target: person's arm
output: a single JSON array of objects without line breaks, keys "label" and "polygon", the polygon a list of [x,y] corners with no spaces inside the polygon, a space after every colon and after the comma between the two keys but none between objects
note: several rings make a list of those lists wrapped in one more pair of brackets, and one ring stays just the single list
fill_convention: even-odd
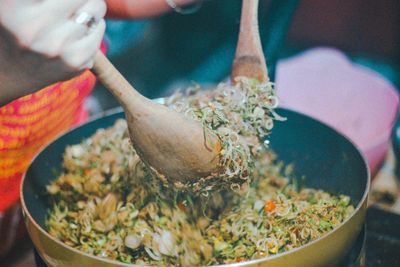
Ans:
[{"label": "person's arm", "polygon": [[[171,10],[171,7],[168,5],[166,0],[106,0],[108,8],[107,15],[110,17],[129,18],[133,19],[137,19],[155,16],[162,14]],[[200,1],[204,0],[172,0],[175,4],[181,7]]]},{"label": "person's arm", "polygon": [[[66,1],[48,0],[19,0],[15,1],[5,0],[0,0],[0,107],[15,99],[34,92],[53,83],[71,78],[86,68],[91,67],[93,58],[100,45],[105,29],[105,23],[103,19],[106,11],[106,6],[104,0],[70,0]],[[93,16],[96,22],[90,31],[84,21]]]}]

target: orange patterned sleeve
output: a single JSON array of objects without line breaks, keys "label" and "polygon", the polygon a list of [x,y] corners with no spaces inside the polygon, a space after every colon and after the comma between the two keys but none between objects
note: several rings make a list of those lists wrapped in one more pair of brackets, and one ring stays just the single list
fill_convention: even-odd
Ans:
[{"label": "orange patterned sleeve", "polygon": [[[85,72],[70,80],[51,85],[33,94],[18,99],[0,108],[0,227],[3,213],[17,202],[19,198],[19,189],[22,176],[28,167],[32,159],[42,146],[47,144],[63,131],[65,131],[75,124],[82,121],[87,115],[83,107],[84,98],[89,95],[95,84],[96,80],[94,75],[87,69]],[[104,41],[101,45],[101,50],[106,53],[107,47]],[[0,230],[0,243],[1,241],[1,228]]]},{"label": "orange patterned sleeve", "polygon": [[31,95],[25,96],[10,103],[0,109],[0,212],[6,209],[18,200],[20,180],[22,175],[26,170],[30,162],[39,149],[59,134],[77,123],[83,112],[82,104],[86,96],[89,94],[95,83],[95,77],[90,71],[86,71],[79,76],[68,81],[55,84],[48,87]]}]

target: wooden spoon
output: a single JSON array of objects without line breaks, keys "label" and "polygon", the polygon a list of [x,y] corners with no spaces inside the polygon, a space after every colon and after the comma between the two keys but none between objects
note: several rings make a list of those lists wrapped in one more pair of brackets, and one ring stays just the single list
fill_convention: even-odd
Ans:
[{"label": "wooden spoon", "polygon": [[259,0],[243,0],[242,5],[240,28],[238,43],[232,69],[231,78],[233,83],[235,83],[235,78],[241,76],[258,79],[261,82],[265,82],[269,80],[268,76],[266,63],[261,44],[258,25],[258,6]]},{"label": "wooden spoon", "polygon": [[219,158],[219,154],[221,147],[220,141],[216,135],[205,135],[202,125],[198,122],[188,119],[181,114],[170,109],[165,106],[155,103],[138,93],[104,55],[99,50],[95,57],[93,70],[102,84],[115,96],[122,106],[125,112],[132,144],[143,161],[161,176],[172,182],[182,182],[195,181],[200,178],[208,176],[218,171]]}]

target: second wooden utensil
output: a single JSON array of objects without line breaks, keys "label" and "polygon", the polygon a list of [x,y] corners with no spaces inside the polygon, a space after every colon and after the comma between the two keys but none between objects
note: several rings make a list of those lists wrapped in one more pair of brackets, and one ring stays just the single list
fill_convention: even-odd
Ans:
[{"label": "second wooden utensil", "polygon": [[268,81],[267,67],[261,44],[258,25],[258,8],[259,0],[243,0],[242,5],[239,39],[233,64],[231,76],[233,83],[236,77],[243,76],[251,78],[255,78],[262,82]]}]

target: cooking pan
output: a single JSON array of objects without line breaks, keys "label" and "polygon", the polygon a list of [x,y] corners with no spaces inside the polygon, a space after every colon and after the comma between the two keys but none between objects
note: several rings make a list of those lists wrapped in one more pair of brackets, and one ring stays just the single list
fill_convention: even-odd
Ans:
[{"label": "cooking pan", "polygon": [[[305,245],[286,252],[265,258],[235,264],[231,266],[266,266],[270,267],[299,266],[336,266],[346,254],[354,243],[363,225],[366,209],[370,180],[369,171],[365,160],[358,150],[348,139],[324,124],[299,113],[284,109],[278,109],[279,113],[288,118],[286,122],[277,123],[270,137],[271,148],[277,153],[279,159],[288,164],[293,164],[295,173],[298,177],[305,176],[305,186],[322,189],[335,194],[345,194],[351,197],[352,204],[356,207],[354,213],[335,229],[323,236]],[[31,238],[38,252],[44,261],[50,266],[94,266],[98,267],[107,266],[130,266],[127,264],[98,257],[81,252],[62,243],[49,235],[45,230],[45,218],[50,205],[46,193],[46,186],[57,177],[53,174],[62,171],[62,162],[64,150],[67,145],[75,144],[92,135],[98,129],[111,126],[119,118],[123,118],[123,113],[119,110],[100,118],[95,119],[61,136],[45,148],[36,156],[23,179],[21,189],[21,198],[25,221]]]}]

